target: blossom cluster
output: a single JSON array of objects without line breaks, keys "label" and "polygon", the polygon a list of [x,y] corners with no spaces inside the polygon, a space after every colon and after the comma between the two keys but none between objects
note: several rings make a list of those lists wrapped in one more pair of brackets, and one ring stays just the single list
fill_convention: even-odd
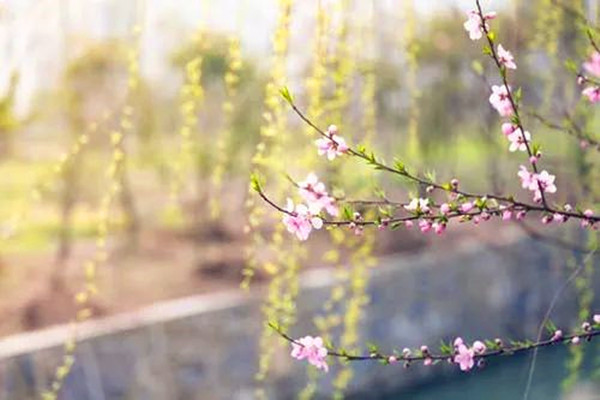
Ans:
[{"label": "blossom cluster", "polygon": [[409,367],[412,362],[421,361],[424,366],[431,366],[443,360],[455,365],[463,372],[468,372],[475,368],[484,366],[484,358],[526,350],[532,350],[536,348],[561,343],[577,345],[584,339],[590,340],[595,336],[600,335],[600,314],[594,314],[590,322],[584,321],[579,328],[569,335],[565,335],[563,331],[554,327],[551,337],[537,342],[511,342],[506,345],[500,337],[493,340],[476,340],[470,345],[460,337],[455,338],[451,345],[442,345],[440,354],[433,354],[425,344],[414,350],[407,347],[400,352],[395,352],[391,355],[380,354],[376,348],[372,349],[369,355],[352,355],[342,350],[327,350],[321,337],[306,336],[295,340],[280,331],[283,337],[290,341],[292,347],[291,356],[298,360],[306,360],[312,365],[326,372],[328,371],[327,356],[333,356],[343,358],[349,361],[381,360],[388,364],[394,364],[404,360],[404,366]]},{"label": "blossom cluster", "polygon": [[304,337],[292,342],[292,347],[291,356],[298,360],[302,360],[306,359],[310,364],[328,373],[328,365],[325,360],[328,354],[328,352],[324,345],[322,338],[320,337],[305,336]]},{"label": "blossom cluster", "polygon": [[[592,210],[576,211],[567,203],[560,209],[546,205],[545,194],[557,192],[556,177],[545,170],[537,169],[541,154],[531,142],[532,134],[524,128],[519,115],[519,92],[513,93],[507,81],[507,70],[518,69],[514,56],[500,44],[495,45],[489,22],[497,17],[495,12],[483,14],[477,1],[479,10],[469,10],[464,27],[471,40],[478,40],[485,36],[489,45],[485,50],[494,60],[500,71],[502,83],[491,87],[490,104],[504,120],[500,128],[509,143],[508,150],[512,152],[527,152],[530,167],[520,165],[517,175],[523,188],[533,193],[533,201],[544,205],[533,205],[515,201],[512,196],[480,195],[458,190],[458,180],[454,179],[448,184],[440,184],[410,174],[400,162],[391,168],[361,148],[351,149],[340,135],[337,127],[331,124],[325,132],[318,129],[294,106],[294,110],[323,136],[315,142],[318,154],[326,156],[329,160],[347,154],[361,158],[377,168],[398,174],[422,185],[429,185],[426,190],[428,194],[437,189],[445,191],[448,195],[446,202],[436,203],[433,197],[413,197],[408,203],[380,202],[363,202],[382,204],[407,215],[396,216],[386,210],[385,218],[378,217],[375,221],[365,221],[359,212],[347,213],[345,221],[324,221],[329,224],[349,226],[357,234],[361,233],[364,225],[375,225],[381,228],[403,225],[408,228],[415,226],[423,233],[433,232],[443,234],[450,219],[455,218],[461,221],[471,221],[475,224],[498,217],[504,221],[524,219],[527,213],[533,211],[542,213],[542,223],[564,223],[570,218],[580,219],[582,227],[593,227],[599,219]],[[595,314],[590,322],[584,322],[579,329],[568,335],[556,328],[549,339],[536,342],[512,342],[506,347],[499,338],[492,341],[475,341],[470,345],[458,336],[451,345],[442,345],[441,354],[432,354],[426,345],[414,350],[405,347],[401,353],[385,356],[375,351],[366,356],[350,355],[343,350],[327,349],[320,337],[306,336],[296,341],[284,335],[292,344],[291,357],[300,360],[306,360],[319,369],[327,371],[326,356],[344,357],[347,361],[377,359],[391,364],[403,360],[407,366],[414,361],[421,361],[427,366],[445,360],[458,366],[460,370],[466,372],[482,364],[486,357],[523,351],[556,343],[570,343],[576,345],[583,339],[591,340],[593,336],[600,335],[600,314]],[[313,174],[309,174],[305,181],[298,184],[299,194],[306,203],[296,205],[289,199],[284,221],[289,231],[302,240],[306,239],[312,229],[319,229],[324,223],[320,216],[323,211],[335,217],[339,214],[335,199],[328,194],[324,184]],[[582,92],[592,102],[600,102],[600,83],[580,75],[578,81],[581,85],[590,83]],[[588,73],[600,79],[600,53],[596,51],[583,66]]]},{"label": "blossom cluster", "polygon": [[310,173],[304,181],[298,184],[299,194],[307,204],[294,204],[293,199],[288,199],[283,218],[283,222],[289,232],[295,235],[298,239],[303,241],[307,239],[313,229],[320,229],[323,225],[323,221],[320,215],[324,209],[330,216],[337,216],[339,211],[335,203],[335,199],[328,194],[325,186],[314,173]]},{"label": "blossom cluster", "polygon": [[[600,102],[600,86],[596,83],[589,79],[581,75],[580,75],[578,79],[578,83],[583,85],[588,82],[591,83],[582,90],[582,95],[588,98],[589,102],[595,103]],[[600,53],[596,51],[591,56],[589,60],[583,64],[584,69],[591,75],[595,78],[600,78]]]},{"label": "blossom cluster", "polygon": [[464,27],[467,31],[471,40],[478,40],[482,38],[484,23],[487,30],[489,28],[487,21],[497,18],[495,12],[490,12],[484,15],[483,21],[477,10],[472,10],[467,13],[469,19],[464,23]]},{"label": "blossom cluster", "polygon": [[[533,172],[528,171],[526,167],[521,166],[518,175],[521,179],[522,187],[534,192],[534,202],[540,202],[544,200],[544,193],[556,193],[555,177],[545,170],[538,173],[536,167],[536,163],[541,156],[541,152],[531,153],[531,133],[523,129],[520,123],[511,122],[503,122],[501,128],[502,132],[510,142],[509,151],[513,152],[517,151],[528,152],[530,164],[533,168]],[[489,101],[493,108],[498,112],[501,117],[513,117],[516,111],[511,89],[504,78],[503,85],[493,85]],[[472,40],[480,39],[485,31],[489,31],[489,26],[481,17],[477,10],[472,10],[467,13],[468,20],[463,24]],[[517,68],[513,55],[499,43],[496,50],[492,55],[500,67],[505,70]],[[600,73],[600,55],[590,64],[589,69]],[[485,15],[483,19],[487,21],[495,17],[495,13]]]},{"label": "blossom cluster", "polygon": [[534,192],[534,202],[540,202],[542,198],[542,191],[545,193],[555,193],[557,190],[555,183],[555,176],[550,174],[545,170],[539,173],[531,173],[525,166],[521,165],[518,173],[517,174],[521,180],[522,188],[527,189]]},{"label": "blossom cluster", "polygon": [[461,370],[466,372],[470,370],[474,367],[475,363],[475,359],[476,355],[481,355],[485,353],[488,347],[482,342],[478,340],[474,342],[472,346],[469,348],[462,338],[459,337],[454,340],[454,356],[452,360],[455,364],[458,364]]},{"label": "blossom cluster", "polygon": [[326,155],[329,160],[332,160],[336,158],[336,156],[340,156],[346,153],[349,149],[345,142],[343,138],[338,135],[338,129],[336,125],[330,125],[325,134],[327,136],[316,140],[315,143],[317,146],[319,156],[320,155]]}]

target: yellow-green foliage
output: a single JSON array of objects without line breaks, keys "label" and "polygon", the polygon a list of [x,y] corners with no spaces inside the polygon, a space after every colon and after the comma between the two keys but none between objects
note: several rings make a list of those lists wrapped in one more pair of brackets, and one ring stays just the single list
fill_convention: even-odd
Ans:
[{"label": "yellow-green foliage", "polygon": [[224,76],[224,80],[226,95],[222,108],[224,115],[224,126],[216,145],[217,158],[211,178],[212,183],[211,212],[211,217],[216,218],[220,215],[221,209],[220,197],[222,185],[229,154],[227,145],[231,140],[232,133],[233,128],[234,104],[236,100],[242,65],[240,42],[238,37],[232,35],[227,42],[229,42],[227,56],[227,68]]},{"label": "yellow-green foliage", "polygon": [[[592,286],[592,281],[594,274],[594,257],[590,255],[586,255],[583,261],[583,268],[574,281],[576,290],[579,309],[579,322],[588,321],[591,316],[591,307],[594,296],[594,292]],[[580,346],[569,346],[569,357],[566,364],[568,374],[562,382],[562,389],[566,391],[571,388],[578,382],[581,368],[583,364],[585,353],[584,349]],[[597,232],[590,232],[587,241],[588,247],[595,253],[599,244]],[[580,264],[573,255],[569,261],[568,266],[572,269],[578,268]]]},{"label": "yellow-green foliage", "polygon": [[[328,30],[331,24],[330,11],[324,6],[323,2],[318,2],[315,30],[312,47],[314,56],[312,60],[311,70],[311,74],[306,82],[306,88],[308,100],[307,114],[310,119],[314,121],[323,121],[325,103],[324,98],[327,82],[328,66],[327,62],[329,39]],[[308,379],[307,383],[303,389],[299,394],[298,399],[307,400],[312,398],[315,392],[317,385],[317,380],[320,376],[310,365],[307,369]],[[302,165],[308,165],[315,164],[315,153],[313,146],[308,145],[308,150],[302,160]],[[313,127],[306,127],[305,130],[306,135],[310,140],[314,140],[315,133]],[[335,257],[339,254],[334,250],[332,250]]]},{"label": "yellow-green foliage", "polygon": [[116,198],[123,188],[123,179],[126,157],[124,142],[125,135],[132,130],[132,118],[134,110],[130,104],[139,85],[139,38],[142,30],[137,26],[133,29],[134,43],[128,54],[128,90],[127,101],[120,114],[119,126],[110,132],[110,138],[112,153],[111,159],[106,171],[108,178],[108,187],[99,205],[96,238],[96,244],[94,252],[82,265],[85,279],[83,286],[76,294],[74,300],[78,306],[78,310],[72,322],[73,330],[73,336],[65,343],[62,363],[56,369],[53,381],[49,389],[42,393],[42,399],[47,400],[57,400],[62,386],[71,369],[75,359],[74,354],[77,344],[77,324],[88,319],[92,316],[91,300],[98,292],[96,281],[98,266],[107,260],[107,241],[109,230],[111,226],[111,211]]},{"label": "yellow-green foliage", "polygon": [[408,0],[403,2],[404,6],[404,28],[403,41],[407,65],[405,77],[405,82],[408,88],[411,101],[408,122],[407,157],[413,162],[418,162],[419,156],[419,136],[418,132],[419,112],[419,104],[420,92],[417,84],[418,64],[418,45],[416,39],[416,18],[413,0]]},{"label": "yellow-green foliage", "polygon": [[[359,351],[360,340],[359,333],[359,325],[364,314],[364,308],[369,302],[367,291],[369,276],[368,268],[376,265],[376,261],[372,254],[375,236],[374,231],[365,231],[362,235],[349,238],[345,244],[351,254],[349,261],[348,294],[345,304],[345,312],[343,316],[343,330],[339,343],[341,347],[349,351]],[[366,145],[374,138],[376,131],[375,78],[372,64],[372,60],[366,60],[362,74],[362,89],[360,100],[363,112],[361,124],[362,128],[362,140]],[[335,378],[333,384],[335,389],[334,398],[341,399],[345,390],[353,377],[354,372],[350,365],[345,364]],[[374,43],[372,14],[369,24],[361,35],[360,47],[365,49]],[[357,196],[365,196],[370,189],[361,183],[368,179],[369,171],[360,170],[356,180],[363,189],[355,191]],[[368,213],[365,218],[373,218]]]},{"label": "yellow-green foliage", "polygon": [[[269,79],[265,88],[265,110],[263,114],[263,123],[260,130],[260,137],[251,162],[253,172],[264,174],[269,171],[269,177],[277,176],[277,172],[281,172],[282,160],[278,157],[281,152],[282,141],[283,137],[280,133],[286,129],[286,114],[278,92],[286,83],[286,64],[289,39],[289,28],[292,6],[292,0],[278,0],[279,13],[276,30],[273,37],[273,55]],[[255,251],[264,247],[267,243],[260,233],[258,229],[265,216],[265,208],[259,206],[253,190],[249,187],[249,194],[246,206],[248,213],[248,222],[245,228],[246,232],[252,234],[251,245],[246,248],[246,266],[243,271],[244,279],[241,286],[246,289],[260,263]],[[269,179],[269,182],[275,182],[275,189],[277,189],[277,179],[273,180]]]},{"label": "yellow-green foliage", "polygon": [[535,9],[537,14],[535,21],[535,35],[531,43],[531,48],[535,50],[542,49],[546,52],[550,62],[549,68],[545,68],[542,78],[544,79],[544,90],[542,110],[548,110],[551,104],[556,86],[555,72],[562,62],[558,58],[558,50],[562,31],[563,19],[563,9],[554,5],[552,0],[538,0]]},{"label": "yellow-green foliage", "polygon": [[[269,239],[263,237],[260,228],[262,222],[267,221],[265,210],[257,204],[254,192],[251,187],[247,204],[248,212],[248,224],[247,229],[251,234],[250,247],[247,251],[247,265],[244,271],[245,278],[242,286],[246,288],[256,268],[262,264],[264,270],[272,276],[268,289],[268,293],[262,310],[265,321],[277,322],[283,329],[287,329],[295,319],[295,301],[298,289],[298,278],[299,260],[302,250],[298,243],[289,244],[289,236],[284,236],[283,225],[278,223]],[[280,98],[279,89],[285,85],[287,73],[286,68],[293,0],[278,0],[279,13],[273,40],[273,55],[269,80],[265,89],[265,102],[264,121],[260,131],[260,140],[252,160],[252,172],[267,175],[271,193],[279,198],[289,185],[280,173],[285,168],[283,150],[287,143],[283,134],[287,127],[286,111]],[[274,336],[272,329],[265,325],[259,343],[259,364],[256,376],[258,382],[266,378],[269,371],[273,354],[280,339]],[[260,260],[257,251],[264,251],[271,260]],[[256,392],[257,398],[266,398],[264,391],[260,386]],[[271,215],[277,220],[281,217],[271,210]]]},{"label": "yellow-green foliage", "polygon": [[[10,192],[20,199],[24,198],[19,205],[10,207],[11,215],[3,215],[3,220],[9,221],[9,227],[10,231],[6,231],[0,238],[2,254],[26,245],[27,250],[32,250],[50,242],[49,238],[56,234],[60,221],[52,219],[46,221],[38,217],[27,225],[27,232],[20,232],[21,225],[29,221],[29,216],[35,206],[41,206],[41,201],[47,197],[48,193],[52,192],[66,168],[70,168],[73,161],[88,145],[91,137],[95,136],[101,126],[105,126],[112,117],[113,113],[109,110],[103,113],[101,122],[91,122],[85,130],[74,138],[67,151],[63,152],[56,161],[48,166],[41,164],[35,168],[42,170],[31,173],[30,168],[23,172],[23,167],[15,164],[15,173],[9,173],[7,164],[2,165],[5,175],[18,177],[18,185],[28,185],[23,194],[19,187],[11,187]],[[82,234],[88,231],[87,226],[82,219],[81,223],[75,224]],[[13,244],[7,241],[16,237],[19,232],[21,240]],[[24,181],[24,175],[37,177],[33,182]],[[7,196],[2,199],[7,201]]]},{"label": "yellow-green foliage", "polygon": [[[180,91],[180,117],[181,119],[179,131],[180,145],[180,155],[173,160],[173,175],[171,179],[171,200],[173,205],[178,202],[182,189],[195,155],[194,150],[195,139],[197,138],[198,112],[204,97],[204,92],[202,84],[202,52],[199,51],[185,63],[185,75],[184,82]],[[194,49],[201,49],[204,43],[202,30],[198,30],[191,43]]]}]

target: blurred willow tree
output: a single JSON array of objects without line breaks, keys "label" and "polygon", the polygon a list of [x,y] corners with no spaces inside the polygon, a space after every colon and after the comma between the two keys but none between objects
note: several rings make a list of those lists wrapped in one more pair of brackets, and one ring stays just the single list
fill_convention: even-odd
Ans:
[{"label": "blurred willow tree", "polygon": [[[138,109],[137,118],[133,123],[135,133],[139,142],[146,143],[153,137],[155,130],[152,95],[148,86],[142,82],[131,94],[115,93],[114,87],[120,88],[127,87],[127,57],[129,45],[121,40],[106,40],[86,45],[80,56],[73,59],[66,67],[60,97],[64,105],[69,140],[73,143],[91,122],[98,120],[98,116],[110,110],[125,106],[124,101],[127,96],[128,106]],[[59,236],[59,245],[56,257],[56,264],[61,265],[71,255],[74,210],[78,201],[86,191],[98,192],[98,187],[83,187],[82,176],[88,172],[94,173],[98,167],[95,156],[86,158],[83,153],[77,153],[62,170],[60,194],[61,222]],[[106,152],[110,146],[110,137],[103,131],[97,131],[90,139],[93,152]],[[130,199],[121,201],[123,210],[130,224],[136,225],[137,214],[134,202]],[[55,269],[60,276],[60,266]]]},{"label": "blurred willow tree", "polygon": [[[230,35],[203,30],[197,35],[202,40],[190,39],[172,53],[171,62],[173,67],[182,72],[194,65],[193,61],[201,59],[203,61],[195,64],[195,68],[200,68],[199,75],[205,98],[210,98],[210,102],[205,102],[198,110],[198,124],[193,133],[194,151],[198,200],[200,204],[207,205],[206,199],[209,195],[210,187],[207,182],[210,178],[210,174],[219,156],[215,151],[217,147],[227,155],[221,159],[223,169],[228,176],[245,176],[252,152],[257,142],[260,129],[263,98],[264,77],[255,64],[253,60],[240,54],[240,68],[236,71],[237,85],[236,97],[231,99],[231,110],[228,122],[222,110],[222,105],[226,97],[225,77],[228,72]],[[223,146],[217,146],[218,141],[215,132],[224,132],[224,124],[230,124],[228,137]]]},{"label": "blurred willow tree", "polygon": [[20,124],[18,119],[15,114],[14,106],[15,100],[15,94],[19,78],[17,74],[13,74],[11,77],[7,92],[0,99],[0,159],[8,157],[14,152],[14,135]]}]

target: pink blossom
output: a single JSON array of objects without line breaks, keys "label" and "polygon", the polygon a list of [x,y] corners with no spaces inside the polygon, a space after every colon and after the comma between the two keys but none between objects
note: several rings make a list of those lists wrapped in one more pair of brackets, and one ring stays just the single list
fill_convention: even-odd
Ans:
[{"label": "pink blossom", "polygon": [[459,364],[461,370],[466,372],[472,369],[474,365],[474,349],[470,348],[463,344],[460,344],[456,350],[456,354],[453,359],[454,363]]},{"label": "pink blossom", "polygon": [[582,75],[578,75],[576,80],[578,85],[582,85],[584,84],[586,80]]},{"label": "pink blossom", "polygon": [[536,184],[535,175],[535,174],[529,172],[525,166],[521,165],[519,170],[518,175],[521,180],[521,182],[522,188],[526,189],[530,189],[534,185]]},{"label": "pink blossom", "polygon": [[457,339],[456,337],[453,343],[453,345],[456,349],[459,346],[464,344],[463,339],[461,337],[457,337]]},{"label": "pink blossom", "polygon": [[586,96],[590,102],[595,103],[600,102],[600,87],[598,86],[589,86],[582,90],[582,95]]},{"label": "pink blossom", "polygon": [[295,206],[291,199],[288,199],[286,209],[287,213],[283,216],[283,222],[289,232],[296,235],[299,240],[303,241],[307,239],[312,229],[319,229],[322,227],[323,223],[322,219],[316,216],[316,213],[304,204],[299,204]]},{"label": "pink blossom", "polygon": [[553,218],[554,222],[561,223],[565,222],[565,218],[563,214],[558,213],[554,213],[553,216]]},{"label": "pink blossom", "polygon": [[571,343],[575,345],[578,345],[580,342],[580,337],[576,336],[572,338]]},{"label": "pink blossom", "polygon": [[502,117],[507,117],[512,115],[514,110],[513,109],[511,101],[509,97],[509,88],[504,85],[492,85],[492,93],[489,98],[489,101]]},{"label": "pink blossom", "polygon": [[483,221],[488,221],[491,217],[491,216],[488,212],[484,211],[483,211],[480,216]]},{"label": "pink blossom", "polygon": [[475,341],[473,344],[473,349],[476,354],[482,354],[486,352],[487,348],[485,344],[483,342],[479,341]]},{"label": "pink blossom", "polygon": [[[481,18],[477,10],[472,10],[467,13],[468,19],[463,25],[465,29],[469,34],[470,40],[479,40],[482,36],[483,30],[483,26]],[[486,22],[485,29],[489,29],[487,21],[496,18],[496,12],[491,12],[484,15],[484,19]]]},{"label": "pink blossom", "polygon": [[507,136],[508,139],[511,143],[509,147],[509,151],[512,152],[519,150],[520,151],[527,151],[527,143],[531,140],[531,136],[529,132],[525,130],[524,135],[519,127],[512,132],[512,133]]},{"label": "pink blossom", "polygon": [[590,209],[586,209],[583,213],[584,216],[588,218],[591,218],[594,214],[594,212]]},{"label": "pink blossom", "polygon": [[506,136],[510,135],[510,134],[518,128],[517,126],[509,122],[504,122],[501,127],[502,133]]},{"label": "pink blossom", "polygon": [[397,362],[398,361],[397,357],[396,357],[392,355],[388,357],[388,362],[389,364],[393,364]]},{"label": "pink blossom", "polygon": [[591,324],[588,322],[586,321],[582,323],[582,326],[581,326],[584,331],[589,332],[591,329]]},{"label": "pink blossom", "polygon": [[443,234],[446,229],[446,224],[441,222],[437,222],[437,221],[432,224],[432,227],[435,233],[439,235]]},{"label": "pink blossom", "polygon": [[403,357],[406,358],[410,357],[412,353],[410,349],[408,348],[404,348],[402,351]]},{"label": "pink blossom", "polygon": [[513,56],[509,51],[505,50],[501,44],[499,44],[498,47],[497,52],[498,58],[500,62],[505,68],[510,69],[516,69],[517,67],[514,61],[514,57]]},{"label": "pink blossom", "polygon": [[463,213],[467,213],[473,209],[474,207],[473,203],[471,202],[466,202],[462,204],[460,208]]},{"label": "pink blossom", "polygon": [[429,199],[417,198],[413,198],[409,204],[404,206],[404,208],[408,211],[418,213],[427,213],[430,211],[429,204]]},{"label": "pink blossom", "polygon": [[481,219],[480,218],[479,216],[474,216],[472,221],[473,221],[474,224],[477,225],[479,224]]},{"label": "pink blossom", "polygon": [[553,335],[551,339],[551,341],[557,341],[563,338],[563,334],[562,330],[556,330]]},{"label": "pink blossom", "polygon": [[327,138],[321,138],[315,141],[318,149],[318,154],[322,155],[326,154],[328,159],[331,160],[335,159],[336,156],[340,156],[346,153],[349,148],[346,144],[344,139],[337,135],[338,131],[337,127],[335,125],[331,125],[326,132]]},{"label": "pink blossom", "polygon": [[423,360],[423,365],[426,366],[431,366],[433,363],[433,359],[429,357],[428,357]]},{"label": "pink blossom", "polygon": [[580,143],[580,148],[583,150],[587,149],[589,146],[589,142],[586,140],[581,140]]},{"label": "pink blossom", "polygon": [[325,185],[319,181],[317,176],[313,173],[310,173],[304,181],[298,184],[300,196],[318,213],[324,208],[331,216],[337,216],[339,213],[338,208],[335,203],[335,199],[327,194]]},{"label": "pink blossom", "polygon": [[299,339],[292,343],[292,347],[291,356],[296,359],[299,360],[307,359],[309,363],[322,370],[328,373],[328,366],[325,360],[328,353],[327,349],[324,347],[323,340],[319,337],[306,336]]},{"label": "pink blossom", "polygon": [[503,210],[502,219],[504,221],[508,221],[512,219],[512,214],[513,214],[511,210],[505,210],[504,212]]},{"label": "pink blossom", "polygon": [[554,182],[555,180],[555,176],[550,174],[544,169],[541,173],[537,174],[535,178],[538,183],[538,187],[537,191],[539,192],[539,188],[541,187],[541,190],[546,193],[555,193],[557,190],[556,186]]},{"label": "pink blossom", "polygon": [[592,316],[594,317],[592,318],[595,324],[600,324],[600,314],[596,314]]},{"label": "pink blossom", "polygon": [[409,220],[405,221],[405,224],[406,228],[410,228],[409,229],[413,227],[414,223],[412,222],[414,221]]},{"label": "pink blossom", "polygon": [[587,72],[598,77],[600,77],[600,53],[596,52],[593,52],[588,61],[583,64],[583,66]]},{"label": "pink blossom", "polygon": [[524,211],[519,211],[516,215],[516,220],[520,221],[524,219],[526,215],[526,212]]},{"label": "pink blossom", "polygon": [[448,203],[443,203],[440,207],[440,212],[441,214],[446,215],[450,213],[451,209],[451,208]]},{"label": "pink blossom", "polygon": [[418,224],[420,229],[422,233],[428,233],[432,228],[432,223],[427,220],[421,219]]}]

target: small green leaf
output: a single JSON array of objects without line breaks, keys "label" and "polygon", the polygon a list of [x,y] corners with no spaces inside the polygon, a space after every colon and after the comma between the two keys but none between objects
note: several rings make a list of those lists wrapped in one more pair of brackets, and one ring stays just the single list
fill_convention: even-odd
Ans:
[{"label": "small green leaf", "polygon": [[397,222],[395,222],[390,225],[390,229],[392,230],[396,230],[402,226],[403,224],[402,220]]},{"label": "small green leaf", "polygon": [[578,71],[578,67],[576,63],[571,59],[567,59],[566,61],[565,59],[565,68],[570,71],[574,73],[575,73]]},{"label": "small green leaf", "polygon": [[406,173],[406,169],[404,164],[403,162],[399,160],[395,160],[394,165],[394,167],[399,173],[404,174]]},{"label": "small green leaf", "polygon": [[553,334],[556,332],[557,328],[553,321],[549,320],[548,320],[545,325],[545,327],[548,333]]},{"label": "small green leaf", "polygon": [[262,190],[259,177],[256,173],[252,173],[250,177],[250,182],[252,190],[256,191],[257,192],[261,192]]},{"label": "small green leaf", "polygon": [[370,353],[379,353],[379,349],[378,347],[375,343],[369,342],[367,344],[367,348],[368,348]]},{"label": "small green leaf", "polygon": [[520,86],[514,93],[515,102],[518,103],[520,103],[522,98],[522,89]]},{"label": "small green leaf", "polygon": [[345,220],[353,220],[354,212],[353,208],[350,205],[346,204],[345,204],[342,209],[342,213]]},{"label": "small green leaf", "polygon": [[279,90],[281,95],[290,105],[293,104],[293,98],[287,86],[285,86]]}]

